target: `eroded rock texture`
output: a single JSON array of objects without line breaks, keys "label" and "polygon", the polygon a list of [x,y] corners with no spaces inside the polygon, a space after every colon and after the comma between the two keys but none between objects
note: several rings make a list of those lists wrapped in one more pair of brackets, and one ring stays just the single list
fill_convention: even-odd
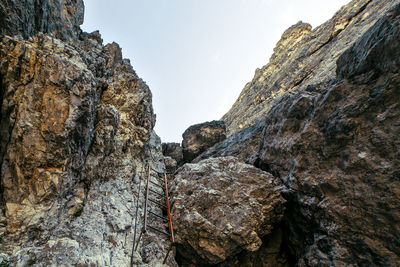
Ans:
[{"label": "eroded rock texture", "polygon": [[25,38],[40,33],[38,32],[51,34],[58,38],[63,40],[78,37],[80,30],[79,26],[83,23],[84,17],[84,7],[83,0],[57,0],[53,1],[47,0],[24,0],[20,1],[10,0],[3,0],[0,4],[0,37],[7,35],[21,35]]},{"label": "eroded rock texture", "polygon": [[[178,169],[172,188],[178,262],[186,266],[400,266],[400,187],[399,180],[400,92],[400,13],[399,0],[353,0],[326,23],[313,30],[310,25],[300,22],[287,30],[280,40],[268,65],[257,71],[232,108],[224,117],[229,137],[225,139],[225,123],[218,121],[193,126],[185,132],[183,144],[184,162],[195,161]],[[137,252],[131,257],[134,238],[138,238],[142,224],[145,162],[160,173],[167,167],[171,171],[181,164],[180,148],[176,146],[164,158],[160,140],[152,130],[155,122],[149,88],[136,74],[116,43],[104,46],[99,33],[83,33],[79,28],[83,18],[83,1],[5,1],[0,2],[0,174],[0,264],[15,266],[37,265],[42,266],[129,266],[131,262],[139,266],[157,266],[170,246],[167,238],[150,231],[144,236]],[[166,226],[152,217],[148,221],[161,229]],[[177,266],[173,257],[169,257],[168,266]],[[261,170],[242,162],[252,163]]]},{"label": "eroded rock texture", "polygon": [[[8,16],[1,16],[1,34],[17,34],[3,37],[0,42],[0,85],[1,93],[0,152],[1,170],[0,263],[15,266],[25,266],[35,264],[39,266],[129,266],[134,237],[135,211],[138,203],[137,239],[141,226],[143,191],[139,191],[139,185],[144,189],[144,179],[140,179],[145,160],[161,172],[164,168],[161,151],[161,142],[152,132],[155,122],[152,106],[152,97],[149,88],[136,74],[128,60],[122,58],[121,48],[115,43],[104,46],[99,33],[81,33],[79,27],[83,17],[83,1],[66,1],[42,1],[4,1],[0,5],[0,11]],[[168,244],[168,239],[149,233],[140,245],[133,261],[138,265],[148,263],[152,266],[163,260]],[[177,265],[170,256],[170,266]]]},{"label": "eroded rock texture", "polygon": [[400,233],[400,185],[399,181],[400,155],[398,149],[400,142],[400,71],[400,6],[397,6],[376,23],[338,59],[337,74],[342,80],[323,83],[293,91],[285,96],[271,109],[266,118],[262,144],[259,150],[262,168],[271,172],[283,181],[287,187],[285,197],[289,200],[286,220],[290,229],[289,240],[291,251],[298,259],[298,266],[400,266],[400,244],[398,240]]},{"label": "eroded rock texture", "polygon": [[228,257],[233,258],[243,251],[257,251],[262,244],[262,238],[268,235],[281,220],[283,216],[283,199],[280,195],[281,187],[275,184],[273,176],[250,165],[242,163],[233,157],[221,157],[214,159],[207,159],[195,164],[186,164],[178,170],[171,188],[171,195],[173,199],[173,212],[176,231],[176,242],[177,252],[184,266],[198,266],[223,263]]},{"label": "eroded rock texture", "polygon": [[210,121],[212,122],[207,122],[190,126],[183,134],[182,149],[184,162],[190,162],[200,154],[217,143],[225,139],[226,137],[226,129],[224,121]]},{"label": "eroded rock texture", "polygon": [[346,49],[356,42],[377,20],[399,1],[396,0],[354,0],[339,10],[331,20],[312,30],[310,25],[300,22],[286,30],[281,39],[276,46],[268,64],[261,68],[256,70],[253,80],[246,85],[239,97],[228,113],[224,115],[222,119],[226,123],[228,135],[254,124],[265,117],[268,111],[276,104],[276,100],[285,93],[297,88],[330,80],[335,77],[336,62]]},{"label": "eroded rock texture", "polygon": [[207,158],[214,157],[235,156],[243,162],[247,163],[252,164],[256,161],[257,157],[257,150],[259,146],[264,126],[264,121],[261,121],[251,126],[247,127],[232,134],[222,141],[216,144],[195,158],[192,162],[199,162],[199,161]]},{"label": "eroded rock texture", "polygon": [[[223,118],[227,122],[228,138],[218,143],[198,157],[194,162],[206,158],[233,155],[272,174],[284,184],[283,196],[287,199],[282,238],[291,262],[298,266],[396,266],[400,264],[399,227],[399,157],[399,72],[400,68],[399,55],[399,1],[352,1],[335,15],[333,19],[312,31],[309,25],[299,22],[284,33],[268,65],[257,71],[254,80],[246,86],[234,106]],[[255,252],[243,254],[246,259],[257,257],[264,264],[270,264],[270,259],[261,260],[261,248]],[[244,266],[252,266],[251,262],[227,259],[223,264],[240,264]]]},{"label": "eroded rock texture", "polygon": [[175,160],[177,165],[180,166],[183,164],[183,155],[182,148],[180,143],[162,143],[162,151],[164,156],[169,157],[170,157]]}]

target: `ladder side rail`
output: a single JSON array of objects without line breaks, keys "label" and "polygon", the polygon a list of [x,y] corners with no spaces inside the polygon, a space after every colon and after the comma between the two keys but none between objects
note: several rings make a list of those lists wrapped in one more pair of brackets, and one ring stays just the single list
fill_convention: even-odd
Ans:
[{"label": "ladder side rail", "polygon": [[165,197],[167,212],[167,216],[169,220],[168,223],[169,231],[171,235],[170,236],[171,242],[174,243],[174,234],[172,222],[172,218],[170,209],[170,205],[168,195],[167,178],[165,172],[164,175]]},{"label": "ladder side rail", "polygon": [[144,211],[144,217],[142,230],[140,233],[138,240],[136,244],[136,246],[134,250],[136,251],[139,245],[141,239],[143,235],[147,230],[147,214],[148,198],[148,194],[150,175],[150,167],[148,164],[148,172],[146,184],[145,202]]},{"label": "ladder side rail", "polygon": [[[140,175],[139,182],[138,193],[136,201],[135,218],[134,235],[134,243],[132,244],[136,244],[137,225],[138,216],[139,202],[141,187],[141,182],[144,171],[144,165],[142,165],[142,167]],[[133,245],[132,253],[133,253],[134,247],[136,245]]]},{"label": "ladder side rail", "polygon": [[150,172],[150,165],[148,165],[148,172],[146,186],[145,203],[144,213],[144,217],[143,232],[145,233],[147,230],[147,216],[148,200],[149,190]]}]

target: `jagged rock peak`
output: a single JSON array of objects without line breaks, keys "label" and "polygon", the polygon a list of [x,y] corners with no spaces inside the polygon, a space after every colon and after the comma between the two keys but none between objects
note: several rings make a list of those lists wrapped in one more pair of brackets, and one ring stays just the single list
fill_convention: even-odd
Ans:
[{"label": "jagged rock peak", "polygon": [[399,1],[396,0],[354,0],[340,9],[330,20],[312,30],[310,25],[300,22],[291,27],[285,32],[275,48],[268,64],[257,70],[252,81],[247,84],[232,107],[222,118],[226,123],[228,136],[239,130],[254,124],[268,112],[278,98],[288,91],[301,87],[329,80],[336,77],[336,61],[342,53],[362,36],[370,27],[374,23]]}]

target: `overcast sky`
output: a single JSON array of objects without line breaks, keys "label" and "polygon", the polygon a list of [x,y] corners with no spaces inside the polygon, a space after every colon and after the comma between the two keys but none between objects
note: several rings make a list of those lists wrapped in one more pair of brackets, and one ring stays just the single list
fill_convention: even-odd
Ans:
[{"label": "overcast sky", "polygon": [[274,47],[284,30],[301,20],[315,27],[329,19],[342,6],[351,0],[111,0],[85,0],[85,21],[82,28],[89,33],[99,29],[105,44],[116,41],[121,45],[124,58],[129,58],[138,75],[149,85],[153,95],[153,105],[157,116],[156,131],[163,142],[170,141],[181,142],[181,136],[185,129],[194,124],[221,118],[230,108],[246,83],[252,80],[256,68],[266,65]]}]

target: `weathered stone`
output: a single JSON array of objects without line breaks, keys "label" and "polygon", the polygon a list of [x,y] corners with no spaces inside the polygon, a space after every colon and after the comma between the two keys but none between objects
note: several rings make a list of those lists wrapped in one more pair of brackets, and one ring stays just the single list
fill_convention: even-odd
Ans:
[{"label": "weathered stone", "polygon": [[33,0],[24,0],[20,1],[8,0],[3,0],[0,4],[0,38],[6,35],[22,35],[22,37],[27,38],[40,32],[43,33],[53,34],[57,38],[65,40],[71,38],[77,38],[81,31],[79,27],[83,22],[84,18],[84,7],[83,0],[59,0],[53,1],[45,0],[41,1]]},{"label": "weathered stone", "polygon": [[181,143],[162,143],[162,147],[163,155],[167,157],[170,157],[175,160],[178,166],[181,166],[183,163],[183,155],[182,148],[180,144]]},{"label": "weathered stone", "polygon": [[178,167],[176,160],[170,157],[164,157],[164,161],[166,170],[169,174],[173,174],[176,170]]},{"label": "weathered stone", "polygon": [[[173,184],[177,258],[182,265],[255,266],[398,266],[400,251],[399,151],[400,45],[399,0],[353,0],[326,23],[311,31],[311,25],[300,22],[287,30],[278,43],[268,65],[257,71],[252,82],[247,85],[231,110],[224,116],[230,137],[226,139],[223,121],[191,126],[183,143],[188,162],[197,156],[196,164],[187,164],[180,169],[176,178],[168,177]],[[179,145],[162,150],[160,140],[152,130],[155,122],[149,88],[136,74],[116,43],[104,46],[99,32],[82,33],[79,27],[83,20],[83,5],[81,0],[34,1],[30,0],[18,1],[5,0],[0,3],[0,97],[1,109],[0,132],[0,264],[14,266],[38,265],[43,266],[129,266],[131,262],[139,266],[160,266],[169,245],[168,238],[148,230],[137,251],[132,254],[135,232],[137,240],[142,224],[146,161],[158,172],[171,171],[183,161]],[[149,223],[162,229],[167,225],[150,216]],[[172,255],[168,259],[168,266],[178,266]],[[239,161],[254,164],[265,172]],[[149,208],[162,212],[154,203]],[[287,202],[280,197],[281,190]]]},{"label": "weathered stone", "polygon": [[226,133],[225,123],[222,121],[210,121],[212,122],[207,122],[190,126],[183,134],[182,149],[184,162],[190,162],[197,156],[215,144],[225,139],[226,137],[225,133]]},{"label": "weathered stone", "polygon": [[[0,82],[1,96],[0,151],[1,171],[0,232],[1,236],[0,247],[2,263],[6,261],[13,266],[26,266],[35,262],[42,266],[76,265],[81,266],[130,266],[134,236],[134,227],[136,223],[137,238],[142,226],[144,180],[142,170],[147,160],[154,169],[164,170],[160,139],[152,132],[155,122],[151,101],[151,93],[147,85],[137,76],[127,60],[122,58],[121,48],[115,43],[103,47],[99,32],[83,33],[77,38],[62,41],[49,35],[40,33],[24,40],[21,36],[5,37],[0,41]],[[143,256],[134,259],[139,266],[154,266],[161,263],[169,246],[169,239],[149,232],[143,239],[137,251]],[[168,260],[169,266],[177,266],[172,255]],[[37,30],[27,31],[23,35],[32,35]],[[138,204],[138,221],[134,210]],[[26,29],[36,29],[32,23]],[[50,19],[49,23],[58,23]]]},{"label": "weathered stone", "polygon": [[281,187],[274,184],[273,176],[252,166],[240,162],[233,157],[209,158],[195,164],[186,164],[178,170],[171,188],[171,197],[173,201],[173,211],[176,234],[176,242],[177,252],[184,265],[218,264],[230,257],[238,254],[244,250],[249,251],[256,251],[262,244],[261,238],[271,233],[282,218],[284,201],[280,195]]},{"label": "weathered stone", "polygon": [[291,254],[295,256],[298,266],[400,266],[400,245],[397,238],[400,234],[400,207],[399,192],[400,154],[398,150],[400,143],[400,63],[400,5],[398,5],[373,25],[338,60],[337,72],[342,79],[294,90],[289,94],[285,94],[271,110],[266,117],[263,139],[260,149],[260,167],[272,173],[286,185],[285,197],[288,201],[285,221],[288,227],[288,238],[287,243]]},{"label": "weathered stone", "polygon": [[293,266],[293,263],[289,261],[287,253],[283,244],[283,236],[284,234],[282,228],[276,228],[273,232],[262,239],[263,243],[260,248],[256,251],[252,252],[245,251],[241,253],[234,257],[230,258],[226,261],[218,265],[218,267],[242,266],[245,267],[286,267]]},{"label": "weathered stone", "polygon": [[257,157],[257,153],[259,145],[261,141],[262,131],[264,127],[264,120],[263,120],[253,125],[236,132],[228,137],[222,141],[216,144],[194,159],[192,162],[195,163],[207,158],[214,157],[234,156],[244,163],[254,164]]},{"label": "weathered stone", "polygon": [[256,70],[253,80],[247,84],[230,110],[221,118],[226,122],[228,136],[239,130],[255,124],[268,113],[271,108],[276,104],[276,99],[291,90],[326,81],[336,77],[336,61],[348,47],[355,43],[376,21],[398,2],[398,0],[353,0],[335,14],[333,18],[313,30],[310,25],[300,22],[290,28],[285,32],[275,48],[268,64],[261,68]]}]

